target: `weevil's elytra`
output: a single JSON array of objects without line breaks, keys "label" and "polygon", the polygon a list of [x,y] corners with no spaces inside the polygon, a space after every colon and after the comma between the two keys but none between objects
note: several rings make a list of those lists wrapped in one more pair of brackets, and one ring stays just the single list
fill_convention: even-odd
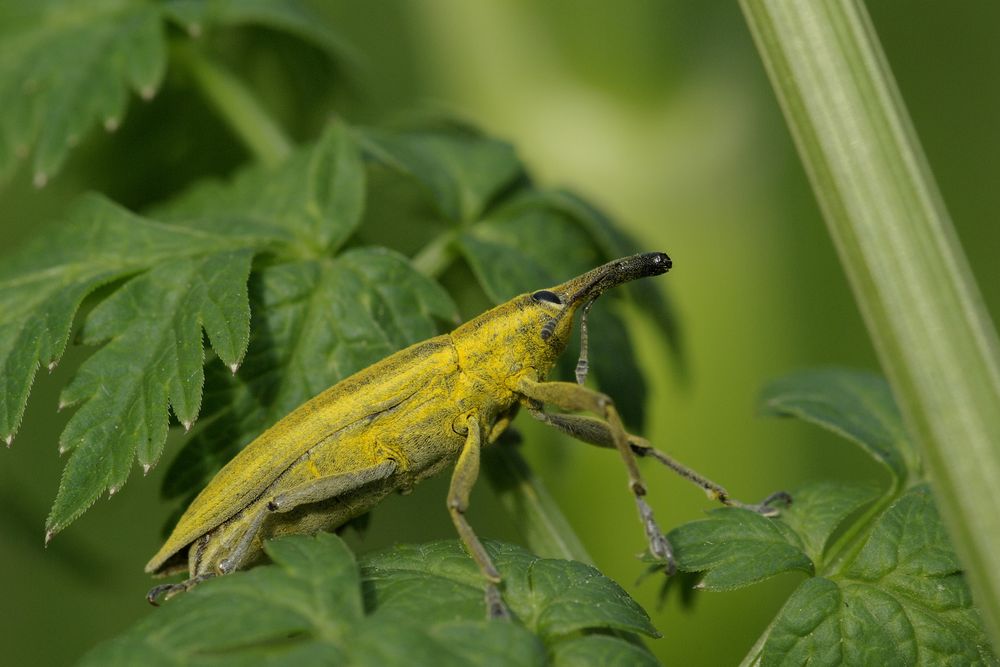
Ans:
[{"label": "weevil's elytra", "polygon": [[[496,587],[500,576],[465,517],[470,491],[478,475],[480,448],[497,439],[521,405],[540,420],[584,442],[616,449],[622,458],[652,552],[673,566],[669,546],[642,497],[646,492],[635,461],[636,453],[657,459],[708,490],[725,503],[735,504],[724,490],[624,430],[612,399],[581,385],[580,372],[586,373],[585,313],[604,291],[629,281],[666,273],[673,263],[665,253],[646,253],[611,262],[559,285],[515,297],[445,334],[406,348],[332,386],[273,425],[224,466],[187,509],[165,544],[146,566],[146,572],[161,575],[187,568],[190,579],[150,590],[150,599],[188,589],[202,580],[253,564],[261,558],[263,541],[276,536],[332,530],[365,513],[389,493],[409,490],[413,485],[451,466],[454,470],[446,505],[461,539],[484,576],[488,608],[493,616],[505,614]],[[568,343],[577,308],[584,312],[584,340],[577,383],[544,381]],[[584,416],[544,412],[544,405],[594,415]]]}]

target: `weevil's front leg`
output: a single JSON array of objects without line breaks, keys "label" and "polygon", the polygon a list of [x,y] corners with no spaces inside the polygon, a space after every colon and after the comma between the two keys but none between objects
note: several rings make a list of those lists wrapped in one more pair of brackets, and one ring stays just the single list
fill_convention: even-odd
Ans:
[{"label": "weevil's front leg", "polygon": [[497,586],[501,580],[500,574],[464,515],[468,508],[470,494],[478,476],[482,441],[481,427],[478,420],[474,415],[469,415],[466,422],[468,430],[467,438],[456,464],[452,477],[448,496],[447,507],[460,538],[487,581],[486,590],[486,601],[489,618],[509,618],[509,612],[503,602]]},{"label": "weevil's front leg", "polygon": [[[790,502],[790,496],[784,492],[776,492],[758,504],[744,503],[733,498],[724,487],[686,466],[667,454],[655,448],[646,439],[630,434],[626,434],[630,448],[637,456],[653,458],[704,490],[709,497],[726,505],[751,510],[766,516],[776,516],[779,512],[779,508],[774,506],[780,501]],[[547,413],[531,406],[528,411],[537,419],[579,440],[598,446],[611,448],[615,447],[611,429],[607,422],[586,416]]]},{"label": "weevil's front leg", "polygon": [[641,476],[623,424],[611,398],[606,395],[578,384],[563,382],[538,382],[528,377],[522,377],[517,384],[517,391],[527,398],[542,403],[551,404],[565,410],[593,412],[606,420],[614,447],[619,451],[628,473],[629,487],[635,499],[646,534],[650,552],[655,557],[665,562],[668,574],[673,574],[676,565],[671,546],[654,519],[652,510],[645,501],[646,489]]}]

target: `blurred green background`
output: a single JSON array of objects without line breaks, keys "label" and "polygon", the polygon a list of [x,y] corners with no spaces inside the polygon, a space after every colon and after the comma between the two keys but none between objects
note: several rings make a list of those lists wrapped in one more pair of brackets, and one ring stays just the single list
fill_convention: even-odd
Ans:
[{"label": "blurred green background", "polygon": [[[333,96],[316,96],[314,108],[295,107],[282,96],[294,86],[309,86],[308,72],[282,70],[279,63],[246,61],[279,118],[323,117],[331,108],[354,122],[382,122],[414,109],[446,109],[512,142],[541,184],[571,186],[611,214],[647,248],[668,251],[676,265],[665,281],[682,319],[690,373],[682,382],[657,332],[640,317],[629,318],[650,384],[646,437],[749,501],[815,478],[879,479],[880,473],[848,443],[799,424],[754,418],[754,396],[766,380],[799,367],[836,364],[876,368],[876,359],[736,3],[578,0],[432,0],[371,3],[336,2],[319,7],[357,49],[359,67],[328,73]],[[96,506],[43,550],[43,524],[61,472],[56,439],[68,415],[56,414],[57,393],[84,352],[71,349],[56,372],[39,376],[15,445],[0,454],[0,590],[4,591],[0,638],[4,664],[64,664],[151,611],[143,596],[150,583],[141,567],[159,545],[161,526],[172,509],[157,499],[163,463],[144,480],[138,470],[119,495]],[[1000,108],[1000,5],[991,2],[901,3],[882,0],[867,5],[991,313],[1000,309],[1000,226],[990,222],[1000,203],[996,185]],[[657,611],[658,581],[636,582],[643,537],[615,455],[554,437],[521,419],[524,449],[600,567],[647,607],[664,638],[649,644],[667,665],[727,665],[740,659],[799,580],[792,574],[740,592],[698,595],[692,608],[683,609],[675,596]],[[168,195],[197,173],[226,173],[247,156],[200,102],[174,96],[169,85],[152,103],[134,101],[124,125],[114,136],[95,131],[46,189],[34,190],[25,169],[0,190],[0,259],[53,219],[83,190],[98,189],[134,208]],[[358,550],[454,536],[444,505],[445,478],[379,506],[365,538],[349,538]],[[701,493],[660,469],[645,466],[653,507],[665,528],[696,518],[710,505]],[[517,530],[482,483],[473,497],[471,519],[483,537],[517,541]],[[168,116],[198,130],[163,134],[158,123]],[[591,355],[611,352],[592,339]]]}]

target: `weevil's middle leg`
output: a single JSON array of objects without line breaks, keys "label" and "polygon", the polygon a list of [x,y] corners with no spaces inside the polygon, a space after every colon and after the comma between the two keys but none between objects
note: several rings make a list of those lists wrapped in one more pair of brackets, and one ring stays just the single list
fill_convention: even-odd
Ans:
[{"label": "weevil's middle leg", "polygon": [[501,577],[487,552],[464,515],[467,510],[471,491],[478,477],[482,439],[481,427],[478,420],[474,415],[470,415],[467,420],[468,435],[453,472],[448,496],[447,507],[460,538],[487,581],[485,597],[489,618],[509,618],[510,614],[502,600],[497,585],[501,582]]},{"label": "weevil's middle leg", "polygon": [[644,499],[646,492],[633,451],[630,446],[627,433],[611,398],[581,385],[564,382],[538,382],[528,377],[522,377],[517,384],[517,390],[528,399],[554,405],[565,410],[588,411],[601,416],[607,425],[613,446],[619,451],[628,474],[629,487],[634,497],[647,538],[650,552],[653,556],[665,562],[668,574],[675,572],[676,565],[671,546],[654,519],[652,510]]},{"label": "weevil's middle leg", "polygon": [[[705,491],[709,497],[726,505],[751,510],[766,516],[775,516],[780,512],[776,504],[790,502],[791,498],[786,492],[780,491],[770,495],[760,503],[750,504],[734,499],[724,487],[678,461],[664,452],[655,448],[646,439],[630,434],[626,434],[630,448],[637,456],[653,458]],[[533,417],[581,441],[602,447],[614,448],[614,443],[611,428],[607,422],[584,416],[546,413],[534,406],[528,409]]]}]

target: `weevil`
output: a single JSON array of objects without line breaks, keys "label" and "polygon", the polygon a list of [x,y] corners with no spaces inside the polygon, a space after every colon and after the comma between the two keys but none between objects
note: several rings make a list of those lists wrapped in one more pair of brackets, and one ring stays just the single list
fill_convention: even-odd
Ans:
[{"label": "weevil", "polygon": [[[668,574],[675,568],[672,550],[644,498],[646,491],[635,457],[650,456],[698,484],[717,500],[771,514],[777,494],[757,505],[745,505],[730,498],[725,489],[675,461],[645,440],[627,433],[611,398],[582,384],[587,373],[586,314],[597,297],[618,284],[666,273],[673,265],[666,253],[654,252],[614,260],[557,286],[517,296],[447,333],[408,347],[335,384],[274,424],[225,465],[189,506],[159,552],[147,564],[146,571],[160,576],[188,569],[188,580],[154,587],[147,596],[151,602],[187,589],[208,578],[226,574],[262,560],[264,541],[275,536],[333,530],[368,511],[389,493],[406,490],[453,465],[446,506],[461,540],[484,577],[487,608],[491,617],[507,614],[499,593],[500,575],[465,516],[478,473],[481,447],[495,442],[521,407],[543,422],[579,440],[619,451],[652,555],[665,563]],[[577,367],[577,382],[545,381],[570,338],[575,312],[581,310],[581,355]],[[567,412],[546,412],[547,405]]]}]

